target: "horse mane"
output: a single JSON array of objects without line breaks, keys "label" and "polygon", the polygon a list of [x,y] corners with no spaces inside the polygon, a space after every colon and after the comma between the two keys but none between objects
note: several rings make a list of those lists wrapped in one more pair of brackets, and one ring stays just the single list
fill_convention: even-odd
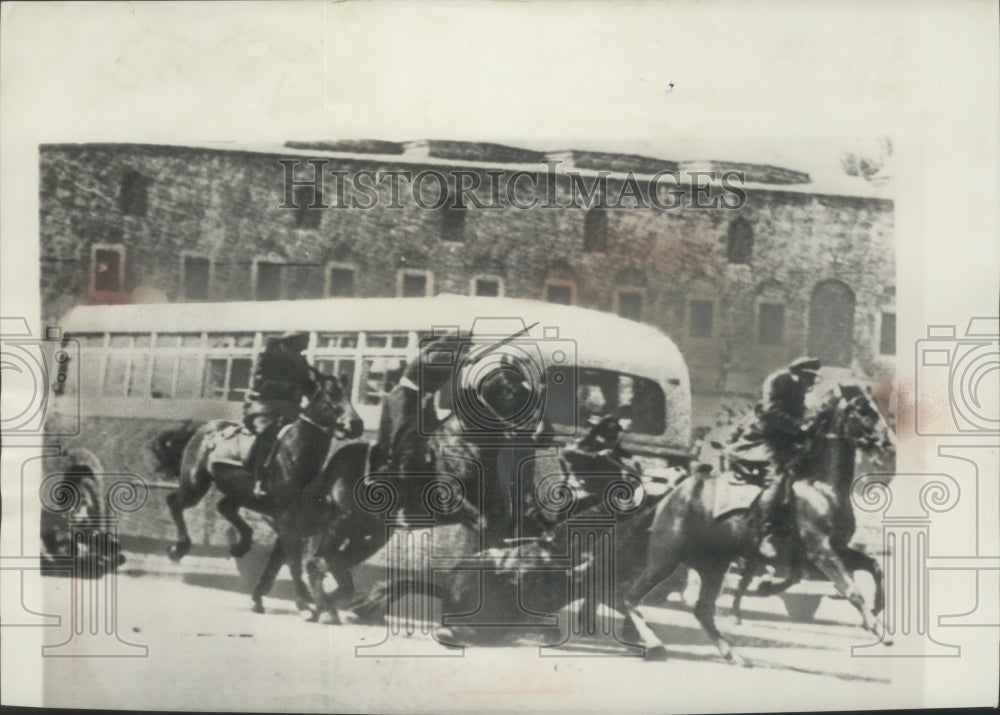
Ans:
[{"label": "horse mane", "polygon": [[168,476],[175,478],[179,476],[184,449],[199,427],[193,420],[188,420],[176,429],[166,430],[155,436],[150,445],[150,449],[156,459],[158,468]]}]

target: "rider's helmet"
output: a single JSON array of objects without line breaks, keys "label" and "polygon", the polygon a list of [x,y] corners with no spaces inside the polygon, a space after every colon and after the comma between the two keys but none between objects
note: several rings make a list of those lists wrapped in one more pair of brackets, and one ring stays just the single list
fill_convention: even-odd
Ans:
[{"label": "rider's helmet", "polygon": [[309,339],[309,333],[302,331],[289,331],[282,334],[279,339],[285,347],[294,352],[302,352],[308,347]]},{"label": "rider's helmet", "polygon": [[789,371],[807,383],[811,385],[818,379],[821,363],[818,358],[808,357],[800,357],[789,364]]}]

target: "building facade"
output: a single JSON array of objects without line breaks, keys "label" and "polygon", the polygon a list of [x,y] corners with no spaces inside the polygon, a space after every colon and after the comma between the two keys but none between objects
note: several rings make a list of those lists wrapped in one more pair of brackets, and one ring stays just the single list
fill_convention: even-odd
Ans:
[{"label": "building facade", "polygon": [[[115,144],[43,145],[40,149],[40,242],[42,315],[51,324],[78,303],[275,300],[337,296],[376,297],[456,293],[534,298],[610,311],[659,327],[677,341],[689,364],[698,425],[723,396],[754,396],[767,373],[806,353],[875,381],[891,385],[895,346],[895,263],[892,201],[862,179],[846,189],[817,186],[805,174],[769,166],[671,162],[644,157],[578,151],[548,154],[490,144],[428,141],[407,143],[353,142],[256,147]],[[734,170],[743,176],[736,191],[719,177]]]}]

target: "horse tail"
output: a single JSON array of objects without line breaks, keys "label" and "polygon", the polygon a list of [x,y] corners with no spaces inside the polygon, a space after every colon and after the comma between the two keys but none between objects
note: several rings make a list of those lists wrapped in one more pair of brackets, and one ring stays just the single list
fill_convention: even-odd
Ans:
[{"label": "horse tail", "polygon": [[186,446],[200,427],[192,420],[188,420],[179,427],[159,433],[152,441],[150,448],[157,461],[159,471],[172,478],[179,478],[184,451]]},{"label": "horse tail", "polygon": [[380,625],[385,623],[392,603],[401,598],[411,595],[439,598],[447,601],[448,597],[446,592],[442,587],[418,578],[406,578],[378,582],[366,595],[358,598],[346,607],[357,616],[361,622],[374,625]]}]

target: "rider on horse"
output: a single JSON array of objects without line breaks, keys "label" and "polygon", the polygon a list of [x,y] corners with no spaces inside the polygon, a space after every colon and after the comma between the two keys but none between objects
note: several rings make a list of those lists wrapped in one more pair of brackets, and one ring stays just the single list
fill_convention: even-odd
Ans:
[{"label": "rider on horse", "polygon": [[257,437],[247,456],[246,465],[255,478],[254,495],[260,497],[265,495],[264,481],[267,465],[278,434],[283,426],[296,418],[300,412],[303,398],[312,394],[316,387],[311,368],[302,352],[308,347],[309,333],[292,331],[275,338],[268,338],[264,349],[256,357],[250,386],[244,406],[244,425]]},{"label": "rider on horse", "polygon": [[437,421],[433,402],[434,396],[450,379],[457,363],[457,356],[468,340],[454,336],[439,336],[425,342],[416,359],[407,366],[398,384],[386,395],[382,408],[379,430],[372,467],[374,471],[403,472],[424,470],[431,460],[427,451],[427,437]]},{"label": "rider on horse", "polygon": [[762,539],[759,549],[762,555],[770,559],[777,555],[774,540],[777,525],[784,515],[784,507],[791,478],[788,472],[791,459],[797,454],[804,441],[808,426],[805,421],[805,397],[816,381],[821,364],[817,358],[802,357],[790,363],[788,367],[777,371],[768,376],[763,383],[763,401],[758,412],[755,429],[769,450],[769,460],[772,466],[765,482],[766,487],[760,498],[760,505],[763,516]]}]

